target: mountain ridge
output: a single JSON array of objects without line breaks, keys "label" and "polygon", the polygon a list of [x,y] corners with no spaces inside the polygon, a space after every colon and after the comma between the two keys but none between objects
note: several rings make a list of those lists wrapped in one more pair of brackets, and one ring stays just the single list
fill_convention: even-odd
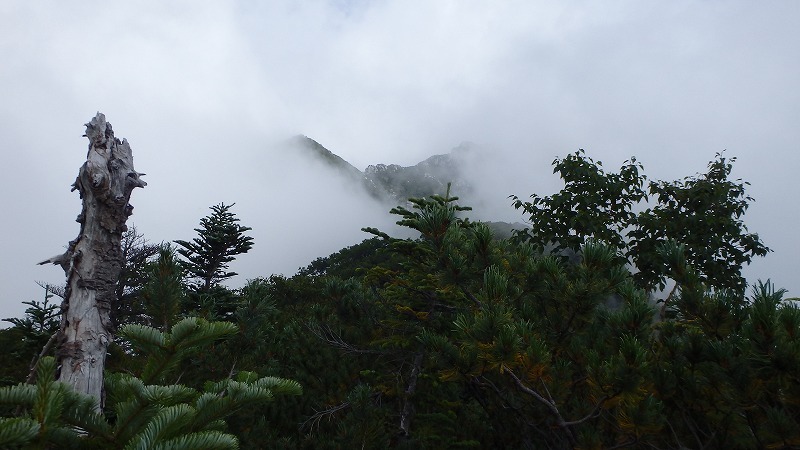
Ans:
[{"label": "mountain ridge", "polygon": [[363,172],[310,137],[302,135],[293,137],[295,144],[309,155],[362,186],[370,196],[384,202],[406,205],[409,198],[417,198],[444,194],[449,183],[453,191],[461,195],[472,193],[473,187],[463,178],[464,158],[467,153],[473,150],[471,144],[465,143],[453,149],[450,153],[434,155],[412,166],[379,163],[368,166]]}]

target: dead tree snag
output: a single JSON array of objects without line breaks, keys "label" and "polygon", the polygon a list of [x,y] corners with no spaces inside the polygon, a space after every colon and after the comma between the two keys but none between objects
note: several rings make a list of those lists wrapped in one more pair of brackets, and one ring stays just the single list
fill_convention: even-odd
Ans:
[{"label": "dead tree snag", "polygon": [[134,169],[131,148],[126,140],[116,140],[110,123],[106,123],[104,114],[98,113],[86,126],[89,149],[86,161],[80,169],[72,190],[77,190],[82,200],[82,211],[76,220],[81,224],[79,236],[69,243],[66,253],[41,262],[61,265],[67,275],[67,285],[62,306],[62,317],[57,355],[60,367],[59,380],[71,386],[78,392],[90,395],[97,399],[97,409],[102,407],[103,374],[107,348],[112,339],[111,307],[116,295],[115,291],[123,261],[120,241],[133,208],[129,202],[132,189],[147,185]]}]

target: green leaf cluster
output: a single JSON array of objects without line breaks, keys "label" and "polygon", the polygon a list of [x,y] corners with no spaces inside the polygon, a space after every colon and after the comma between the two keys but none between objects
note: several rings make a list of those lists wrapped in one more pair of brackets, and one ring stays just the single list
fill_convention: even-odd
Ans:
[{"label": "green leaf cluster", "polygon": [[[736,158],[727,159],[720,153],[708,164],[708,172],[676,181],[649,181],[640,173],[644,167],[633,158],[623,164],[618,173],[605,173],[600,162],[596,162],[580,150],[554,162],[554,172],[559,174],[565,185],[562,190],[550,196],[532,195],[529,202],[512,195],[514,207],[527,215],[532,228],[518,232],[518,238],[534,243],[540,248],[556,252],[577,252],[591,239],[602,241],[619,250],[621,259],[637,268],[635,279],[639,286],[648,289],[663,288],[671,275],[668,263],[659,250],[669,241],[683,246],[686,260],[705,283],[714,288],[744,290],[747,284],[741,274],[743,264],[749,264],[754,256],[764,256],[771,250],[761,242],[757,234],[749,233],[742,217],[753,199],[745,194],[746,181],[729,179]],[[644,202],[655,200],[653,207],[644,207]]]}]

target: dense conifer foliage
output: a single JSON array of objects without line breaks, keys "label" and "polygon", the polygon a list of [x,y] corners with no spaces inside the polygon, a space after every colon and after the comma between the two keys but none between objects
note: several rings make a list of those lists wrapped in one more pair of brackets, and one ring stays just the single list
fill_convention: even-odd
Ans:
[{"label": "dense conifer foliage", "polygon": [[24,412],[15,418],[0,419],[0,447],[51,448],[103,448],[238,449],[238,439],[225,431],[223,419],[239,409],[251,404],[268,402],[277,394],[300,394],[301,387],[294,381],[272,377],[258,377],[255,373],[245,371],[216,383],[207,382],[202,389],[172,382],[183,359],[192,352],[236,331],[236,325],[224,322],[208,322],[201,319],[188,318],[178,322],[167,334],[143,325],[128,325],[121,330],[121,336],[131,344],[140,364],[136,376],[130,373],[115,373],[106,378],[106,409],[101,413],[96,411],[92,397],[75,392],[66,385],[54,380],[55,360],[48,356],[38,362],[36,384],[21,384],[0,389],[0,404],[19,406]]},{"label": "dense conifer foliage", "polygon": [[235,204],[228,205],[220,204],[211,207],[212,214],[201,219],[201,226],[195,230],[199,235],[191,241],[178,240],[174,242],[179,246],[178,253],[185,258],[183,265],[190,278],[197,280],[196,289],[202,291],[208,291],[213,286],[231,277],[236,276],[236,272],[228,272],[228,265],[238,255],[248,252],[253,247],[253,239],[244,233],[252,229],[238,224],[239,220],[230,210]]},{"label": "dense conifer foliage", "polygon": [[[41,358],[35,384],[19,384],[48,333],[39,331],[48,306],[37,303],[0,338],[21,362],[2,367],[4,418],[0,424],[0,445],[63,447],[72,442],[103,448],[147,446],[154,448],[338,449],[343,448],[797,448],[800,438],[800,309],[768,281],[746,286],[740,268],[768,251],[757,235],[747,231],[741,218],[750,202],[741,180],[729,181],[733,160],[718,156],[706,173],[675,182],[647,182],[641,165],[632,158],[616,173],[607,173],[581,151],[553,162],[565,185],[561,192],[512,203],[524,212],[531,227],[510,238],[497,237],[489,225],[469,220],[470,209],[448,190],[440,195],[414,199],[390,212],[417,237],[400,239],[369,227],[372,238],[315,261],[292,277],[274,276],[252,280],[236,291],[182,268],[172,247],[160,246],[136,272],[142,280],[127,298],[142,305],[121,330],[122,339],[109,350],[108,405],[102,415],[94,415],[52,381],[52,360]],[[237,220],[226,208],[223,212],[229,225]],[[245,226],[230,234],[242,238]]]}]

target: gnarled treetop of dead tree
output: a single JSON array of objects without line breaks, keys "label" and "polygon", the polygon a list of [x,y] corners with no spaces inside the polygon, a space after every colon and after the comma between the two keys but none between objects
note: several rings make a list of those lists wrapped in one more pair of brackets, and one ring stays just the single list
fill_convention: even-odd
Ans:
[{"label": "gnarled treetop of dead tree", "polygon": [[[106,122],[104,114],[98,112],[94,118],[86,125],[86,136],[89,140],[89,151],[87,155],[86,170],[91,176],[91,184],[93,189],[103,191],[115,201],[127,200],[131,190],[136,187],[143,187],[147,185],[140,177],[146,174],[136,172],[133,168],[132,151],[127,139],[120,140],[115,137],[111,124]],[[126,176],[122,178],[112,176],[111,171],[127,170]],[[73,188],[81,190],[79,178]],[[106,183],[112,184],[107,189],[103,189]]]}]

